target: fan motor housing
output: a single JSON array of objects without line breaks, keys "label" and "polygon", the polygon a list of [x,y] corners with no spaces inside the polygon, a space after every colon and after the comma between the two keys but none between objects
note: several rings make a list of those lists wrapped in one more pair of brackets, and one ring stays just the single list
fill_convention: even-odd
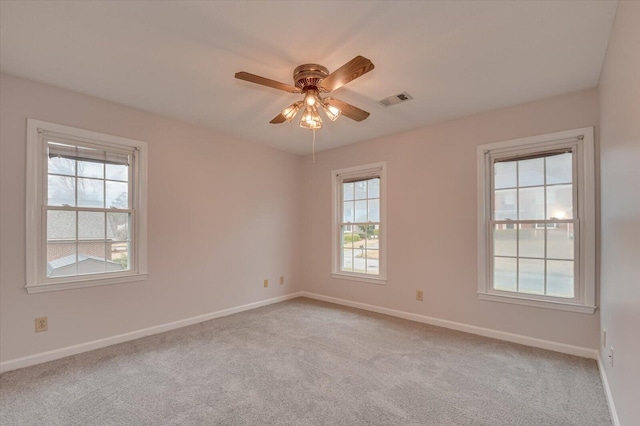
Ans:
[{"label": "fan motor housing", "polygon": [[318,83],[330,74],[327,68],[318,64],[304,64],[295,68],[293,74],[293,78],[296,86],[303,90],[313,88],[317,88]]}]

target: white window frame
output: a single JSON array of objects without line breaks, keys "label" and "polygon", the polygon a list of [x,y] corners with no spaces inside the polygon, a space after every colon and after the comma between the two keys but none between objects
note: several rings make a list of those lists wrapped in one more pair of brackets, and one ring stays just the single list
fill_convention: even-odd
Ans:
[{"label": "white window frame", "polygon": [[[29,294],[145,280],[147,276],[147,144],[144,142],[28,118],[27,123],[26,235],[26,290]],[[133,183],[131,209],[136,213],[132,215],[132,264],[129,271],[48,278],[46,274],[46,202],[44,198],[47,181],[47,153],[44,133],[55,135],[82,143],[98,143],[106,147],[136,149],[136,157],[131,174]]]},{"label": "white window frame", "polygon": [[[566,131],[482,145],[477,147],[478,221],[477,239],[478,263],[478,295],[480,299],[591,314],[596,311],[595,298],[596,281],[595,270],[595,174],[594,127],[588,127]],[[493,181],[491,161],[493,157],[506,156],[518,156],[566,147],[572,147],[574,154],[574,182],[576,198],[575,205],[577,225],[575,229],[580,234],[575,250],[576,275],[575,298],[564,301],[554,297],[502,291],[491,288],[491,239],[492,232],[490,224],[492,203]]]},{"label": "white window frame", "polygon": [[[363,282],[383,285],[387,283],[386,250],[387,223],[386,216],[386,162],[378,162],[364,165],[335,170],[331,172],[332,206],[332,277],[338,279]],[[380,178],[380,232],[378,236],[379,242],[379,275],[372,275],[340,270],[340,246],[341,242],[340,223],[342,196],[342,182],[347,179],[371,176],[376,173]]]}]

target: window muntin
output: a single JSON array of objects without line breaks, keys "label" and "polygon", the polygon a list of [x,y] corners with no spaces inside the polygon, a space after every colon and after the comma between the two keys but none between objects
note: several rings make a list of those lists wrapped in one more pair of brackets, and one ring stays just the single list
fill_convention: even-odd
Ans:
[{"label": "window muntin", "polygon": [[27,119],[26,255],[26,289],[28,293],[34,293],[144,280],[147,274],[146,251],[146,168],[147,146],[144,142],[32,119]]},{"label": "window muntin", "polygon": [[534,155],[526,155],[520,158],[507,158],[493,157],[491,162],[493,179],[492,185],[493,199],[492,217],[490,224],[493,231],[490,241],[492,250],[491,285],[494,290],[571,299],[575,299],[577,278],[575,255],[580,238],[574,233],[577,223],[573,207],[576,196],[574,181],[574,150],[561,151],[541,152]]},{"label": "window muntin", "polygon": [[47,184],[45,188],[43,220],[46,228],[46,278],[131,271],[132,224],[134,212],[132,198],[132,164],[135,158],[136,150],[118,152],[108,148],[97,148],[45,135],[44,140],[47,152]]},{"label": "window muntin", "polygon": [[380,176],[367,178],[343,181],[341,185],[341,206],[340,239],[342,243],[340,249],[340,271],[378,276],[380,272],[379,262],[380,254],[379,238],[380,232]]},{"label": "window muntin", "polygon": [[478,293],[479,299],[593,314],[595,310],[595,163],[593,127],[573,130],[482,145],[477,147],[478,171]]},{"label": "window muntin", "polygon": [[368,282],[378,284],[386,284],[385,207],[385,163],[381,162],[332,171],[333,215],[332,273],[334,278]]}]

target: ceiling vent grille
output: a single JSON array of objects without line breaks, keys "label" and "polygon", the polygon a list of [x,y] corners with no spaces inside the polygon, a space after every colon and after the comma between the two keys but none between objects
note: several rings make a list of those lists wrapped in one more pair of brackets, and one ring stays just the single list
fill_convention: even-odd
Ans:
[{"label": "ceiling vent grille", "polygon": [[386,107],[398,104],[412,99],[414,98],[410,95],[405,91],[405,92],[390,96],[379,101],[379,103]]}]

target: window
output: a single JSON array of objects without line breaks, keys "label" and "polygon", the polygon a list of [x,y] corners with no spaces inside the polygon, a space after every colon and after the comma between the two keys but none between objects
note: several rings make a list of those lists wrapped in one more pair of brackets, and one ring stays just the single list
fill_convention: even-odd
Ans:
[{"label": "window", "polygon": [[594,164],[593,127],[571,131],[485,145],[478,147],[479,217],[478,241],[479,295],[481,299],[539,306],[593,314],[595,307],[595,277]]},{"label": "window", "polygon": [[385,222],[385,162],[332,171],[333,205],[333,277],[382,284],[386,283]]},{"label": "window", "polygon": [[31,293],[107,284],[144,279],[146,274],[146,250],[145,183],[146,143],[29,119],[27,141],[27,291]]}]

